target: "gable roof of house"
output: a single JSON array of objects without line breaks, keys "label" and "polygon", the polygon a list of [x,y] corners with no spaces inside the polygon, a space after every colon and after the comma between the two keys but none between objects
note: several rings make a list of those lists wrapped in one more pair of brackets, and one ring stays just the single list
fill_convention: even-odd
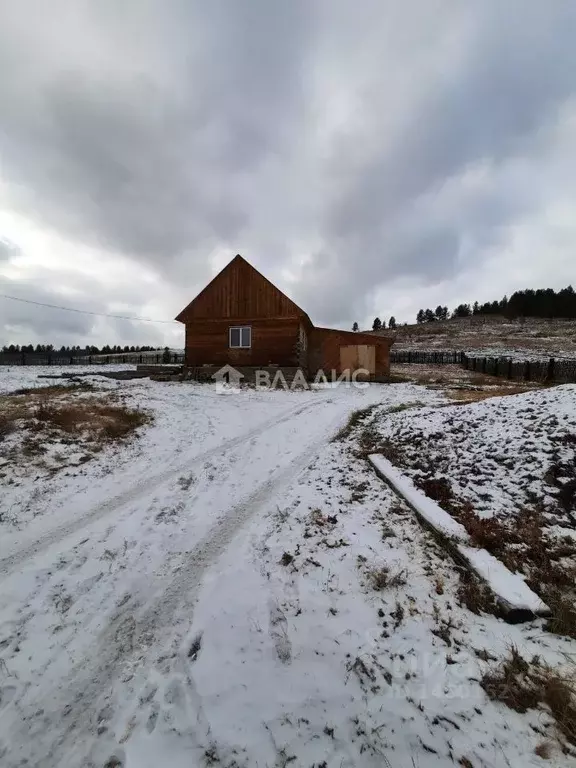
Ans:
[{"label": "gable roof of house", "polygon": [[312,323],[306,312],[281,291],[238,253],[176,317],[177,321],[186,322],[195,318],[222,317],[238,318],[273,317],[303,317],[312,327]]}]

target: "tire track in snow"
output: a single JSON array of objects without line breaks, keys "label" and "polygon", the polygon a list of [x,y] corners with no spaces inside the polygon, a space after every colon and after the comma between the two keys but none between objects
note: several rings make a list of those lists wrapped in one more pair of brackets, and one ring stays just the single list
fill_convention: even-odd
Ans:
[{"label": "tire track in snow", "polygon": [[39,554],[58,542],[80,531],[92,523],[115,512],[125,505],[138,500],[163,484],[173,479],[183,472],[190,469],[212,457],[222,455],[236,448],[244,442],[258,437],[268,430],[321,405],[327,401],[321,400],[290,409],[282,414],[267,421],[253,429],[189,459],[168,470],[165,469],[134,485],[95,507],[72,522],[57,526],[29,545],[0,559],[0,579],[7,576],[24,562]]},{"label": "tire track in snow", "polygon": [[[342,412],[322,428],[315,441],[303,443],[297,455],[231,508],[224,518],[219,518],[208,533],[188,552],[183,554],[181,565],[144,607],[129,598],[113,615],[99,636],[96,646],[69,671],[59,692],[55,694],[58,711],[65,713],[58,726],[53,721],[48,729],[43,723],[38,731],[28,720],[21,737],[32,743],[51,739],[41,747],[43,755],[42,768],[62,768],[67,765],[85,765],[86,751],[94,745],[100,750],[105,746],[100,739],[97,745],[97,713],[103,706],[103,697],[109,695],[119,680],[129,681],[138,667],[152,668],[147,657],[151,649],[160,645],[165,648],[173,647],[175,641],[181,646],[192,623],[194,609],[205,573],[219,558],[250,519],[306,468],[326,443],[327,437],[341,423]],[[306,413],[312,406],[304,406],[294,410],[274,422],[274,426]],[[245,435],[233,441],[234,447],[246,439]],[[264,427],[253,431],[263,434]],[[119,745],[108,744],[112,749]],[[130,671],[126,678],[127,666]]]}]

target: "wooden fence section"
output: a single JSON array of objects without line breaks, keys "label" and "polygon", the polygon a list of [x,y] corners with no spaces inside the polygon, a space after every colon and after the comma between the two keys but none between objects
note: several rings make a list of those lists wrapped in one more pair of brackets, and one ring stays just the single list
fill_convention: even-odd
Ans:
[{"label": "wooden fence section", "polygon": [[108,355],[63,355],[57,352],[49,353],[14,353],[0,354],[0,365],[25,366],[58,366],[79,365],[86,366],[90,365],[127,364],[182,364],[184,360],[184,353],[167,353],[162,350],[155,353],[123,353]]}]

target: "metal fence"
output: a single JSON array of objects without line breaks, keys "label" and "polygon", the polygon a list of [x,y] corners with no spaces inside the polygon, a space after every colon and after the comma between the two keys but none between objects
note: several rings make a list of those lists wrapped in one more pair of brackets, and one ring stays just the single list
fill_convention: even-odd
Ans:
[{"label": "metal fence", "polygon": [[90,365],[129,364],[184,364],[184,354],[171,352],[159,351],[155,353],[123,353],[108,355],[66,355],[58,352],[48,353],[0,353],[0,365],[23,366],[60,366],[77,365],[86,366]]},{"label": "metal fence", "polygon": [[524,360],[506,356],[487,356],[469,355],[461,351],[444,351],[434,352],[415,350],[397,350],[391,352],[391,362],[435,365],[450,364],[462,365],[465,369],[489,375],[518,380],[563,383],[576,382],[576,359],[563,358],[559,359],[551,358],[539,360]]},{"label": "metal fence", "polygon": [[546,360],[519,360],[508,357],[481,357],[464,355],[462,364],[465,369],[494,376],[517,380],[562,383],[576,382],[576,359],[560,359],[550,358]]},{"label": "metal fence", "polygon": [[391,363],[404,363],[429,364],[433,365],[444,364],[461,364],[463,361],[464,353],[460,351],[447,351],[431,352],[416,350],[393,350],[390,357]]}]

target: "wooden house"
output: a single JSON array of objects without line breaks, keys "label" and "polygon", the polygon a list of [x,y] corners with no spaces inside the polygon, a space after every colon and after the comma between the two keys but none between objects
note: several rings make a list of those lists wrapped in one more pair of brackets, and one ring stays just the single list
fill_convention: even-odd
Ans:
[{"label": "wooden house", "polygon": [[366,369],[373,380],[389,375],[389,351],[393,339],[365,333],[315,327],[307,313],[283,293],[242,257],[238,254],[190,303],[175,319],[185,324],[185,363],[188,368],[229,365],[240,369],[277,366],[284,369],[302,368],[312,378],[320,368],[328,375],[335,369],[339,374],[346,370]]}]

